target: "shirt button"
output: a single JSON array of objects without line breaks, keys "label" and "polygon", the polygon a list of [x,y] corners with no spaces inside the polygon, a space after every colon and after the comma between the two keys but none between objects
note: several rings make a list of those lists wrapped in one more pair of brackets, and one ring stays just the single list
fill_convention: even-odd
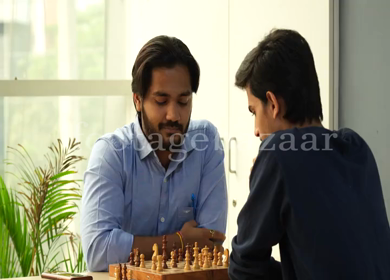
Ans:
[{"label": "shirt button", "polygon": [[165,218],[163,217],[162,216],[160,220],[163,224],[165,222]]}]

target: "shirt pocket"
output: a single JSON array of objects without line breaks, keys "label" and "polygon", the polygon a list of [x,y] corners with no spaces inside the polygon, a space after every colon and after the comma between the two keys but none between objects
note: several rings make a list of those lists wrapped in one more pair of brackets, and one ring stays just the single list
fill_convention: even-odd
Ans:
[{"label": "shirt pocket", "polygon": [[180,227],[185,223],[194,219],[193,207],[180,207],[179,206],[177,216],[178,214],[178,220]]}]

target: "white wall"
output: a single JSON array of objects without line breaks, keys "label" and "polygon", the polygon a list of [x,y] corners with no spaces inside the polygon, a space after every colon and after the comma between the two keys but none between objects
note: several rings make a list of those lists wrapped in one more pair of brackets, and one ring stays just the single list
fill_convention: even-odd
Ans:
[{"label": "white wall", "polygon": [[390,102],[389,84],[390,62],[390,41],[389,32],[390,20],[389,16],[390,6],[390,1],[384,0],[369,1],[363,0],[345,0],[340,2],[340,102],[339,121],[341,127],[350,127],[360,134],[366,141],[372,150],[379,168],[383,192],[387,208],[388,219],[390,219],[390,151],[389,147],[390,137],[390,120],[388,106]]}]

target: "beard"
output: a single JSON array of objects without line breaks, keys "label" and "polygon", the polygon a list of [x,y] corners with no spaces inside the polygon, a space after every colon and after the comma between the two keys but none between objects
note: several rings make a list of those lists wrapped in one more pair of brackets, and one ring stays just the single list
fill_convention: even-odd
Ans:
[{"label": "beard", "polygon": [[[188,130],[190,117],[185,128],[183,125],[176,121],[177,122],[168,121],[164,123],[160,123],[156,126],[151,122],[142,105],[142,109],[139,114],[140,122],[142,125],[143,131],[149,142],[154,150],[170,150],[174,147],[180,147],[184,143],[185,135]],[[165,137],[163,131],[164,128],[172,128],[177,129],[178,132],[172,133],[166,133]]]}]

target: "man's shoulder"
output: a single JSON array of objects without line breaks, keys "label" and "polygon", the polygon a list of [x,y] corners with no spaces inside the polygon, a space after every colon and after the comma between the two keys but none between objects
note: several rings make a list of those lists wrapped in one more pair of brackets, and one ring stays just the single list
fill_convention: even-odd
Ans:
[{"label": "man's shoulder", "polygon": [[187,133],[192,134],[200,133],[204,133],[210,136],[214,136],[219,133],[218,132],[217,128],[209,121],[204,119],[200,120],[191,120],[189,126]]}]

